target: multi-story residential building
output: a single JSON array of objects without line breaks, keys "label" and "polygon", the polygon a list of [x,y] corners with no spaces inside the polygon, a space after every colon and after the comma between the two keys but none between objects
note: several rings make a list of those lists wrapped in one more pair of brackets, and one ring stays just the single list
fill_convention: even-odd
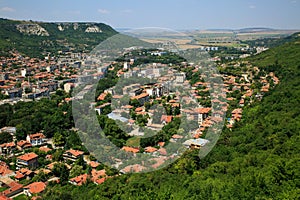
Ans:
[{"label": "multi-story residential building", "polygon": [[83,156],[84,152],[77,150],[76,150],[70,149],[72,150],[68,150],[63,154],[63,158],[66,160],[69,160],[73,162],[74,162],[79,159],[79,158]]},{"label": "multi-story residential building", "polygon": [[17,160],[17,169],[24,168],[24,167],[27,168],[34,169],[38,167],[38,155],[32,152],[30,153],[28,153],[18,157]]},{"label": "multi-story residential building", "polygon": [[16,148],[16,144],[13,142],[9,142],[11,143],[5,143],[0,145],[0,154],[4,154],[8,155],[12,153],[13,153],[13,152]]},{"label": "multi-story residential building", "polygon": [[36,133],[36,134],[27,135],[26,140],[30,143],[31,143],[32,146],[39,146],[45,144],[47,140],[46,139],[44,134],[40,133]]},{"label": "multi-story residential building", "polygon": [[149,95],[150,94],[144,93],[141,94],[133,97],[130,99],[133,100],[135,99],[139,101],[140,105],[142,105],[146,102],[148,102],[150,98]]}]

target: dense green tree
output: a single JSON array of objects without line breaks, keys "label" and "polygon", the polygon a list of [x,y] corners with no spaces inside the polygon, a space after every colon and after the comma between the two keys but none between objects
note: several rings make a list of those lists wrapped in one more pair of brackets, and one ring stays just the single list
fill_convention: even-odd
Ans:
[{"label": "dense green tree", "polygon": [[13,139],[12,135],[10,133],[6,132],[2,132],[1,134],[0,132],[0,144],[11,142]]},{"label": "dense green tree", "polygon": [[63,186],[64,185],[68,182],[69,176],[69,171],[64,163],[58,163],[56,164],[55,164],[52,170],[52,173],[56,176],[60,178],[60,182]]}]

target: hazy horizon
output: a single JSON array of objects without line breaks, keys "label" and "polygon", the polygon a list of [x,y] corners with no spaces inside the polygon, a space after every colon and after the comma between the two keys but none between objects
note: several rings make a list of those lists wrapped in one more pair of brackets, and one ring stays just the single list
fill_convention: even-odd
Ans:
[{"label": "hazy horizon", "polygon": [[300,0],[276,0],[272,1],[262,0],[233,0],[229,1],[215,0],[210,1],[188,0],[166,0],[162,1],[154,0],[150,1],[140,0],[117,0],[107,1],[91,0],[87,2],[66,0],[60,1],[56,0],[48,1],[42,1],[32,0],[26,1],[14,0],[10,1],[6,0],[0,0],[0,17],[9,19],[20,20],[28,20],[50,22],[99,22],[107,24],[116,29],[131,29],[145,27],[161,27],[179,30],[198,30],[227,29],[234,30],[246,28],[267,28],[285,30],[300,30],[300,23],[298,20],[300,16]]}]

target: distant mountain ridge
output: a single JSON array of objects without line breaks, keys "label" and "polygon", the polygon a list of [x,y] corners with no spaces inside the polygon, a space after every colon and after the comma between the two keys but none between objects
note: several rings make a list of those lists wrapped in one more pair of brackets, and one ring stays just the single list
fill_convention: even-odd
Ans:
[{"label": "distant mountain ridge", "polygon": [[283,29],[278,29],[262,27],[246,27],[248,28],[232,29],[204,29],[204,31],[215,31],[219,32],[217,31],[223,32],[221,31],[230,32],[242,33],[244,32],[248,33],[255,32],[262,32],[279,31],[298,31],[295,29],[296,30],[285,29],[287,30]]},{"label": "distant mountain ridge", "polygon": [[41,54],[51,53],[55,53],[59,50],[67,51],[71,49],[85,50],[89,50],[104,40],[118,33],[111,27],[103,23],[83,22],[45,22],[23,21],[4,19],[0,19],[0,53],[4,54],[11,49],[15,49],[30,56],[41,56]]}]

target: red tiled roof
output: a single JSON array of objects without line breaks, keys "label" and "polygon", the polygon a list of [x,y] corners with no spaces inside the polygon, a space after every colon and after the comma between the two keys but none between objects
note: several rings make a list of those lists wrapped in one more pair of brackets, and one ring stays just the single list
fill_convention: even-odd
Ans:
[{"label": "red tiled roof", "polygon": [[173,139],[179,139],[183,138],[183,136],[175,134],[175,135],[172,136]]},{"label": "red tiled roof", "polygon": [[32,152],[30,153],[28,153],[18,157],[18,159],[28,161],[34,159],[38,157],[38,155]]},{"label": "red tiled roof", "polygon": [[95,183],[100,184],[104,183],[106,179],[107,178],[99,178],[101,179],[97,179],[95,182]]},{"label": "red tiled roof", "polygon": [[0,200],[12,200],[12,199],[7,197],[3,195],[0,195]]},{"label": "red tiled roof", "polygon": [[126,106],[122,106],[122,108],[126,109],[130,109],[134,107],[130,105],[124,105]]},{"label": "red tiled roof", "polygon": [[164,121],[167,123],[170,123],[172,121],[173,117],[174,116],[162,115],[161,118],[161,122]]},{"label": "red tiled roof", "polygon": [[29,175],[33,172],[32,171],[26,168],[22,168],[18,171],[21,173],[25,175]]},{"label": "red tiled roof", "polygon": [[106,176],[106,170],[105,169],[101,170],[98,170],[98,171],[94,169],[93,169],[91,173],[94,178],[98,178],[101,177]]},{"label": "red tiled roof", "polygon": [[123,150],[127,152],[137,153],[140,151],[138,150],[140,149],[126,146],[123,146],[122,149]]},{"label": "red tiled roof", "polygon": [[120,99],[124,96],[120,95],[115,95],[111,98],[116,99]]},{"label": "red tiled roof", "polygon": [[132,97],[131,99],[141,99],[146,97],[150,95],[146,93],[142,93],[142,94]]},{"label": "red tiled roof", "polygon": [[84,154],[84,152],[78,150],[74,150],[72,149],[65,152],[70,153],[76,157],[77,157]]},{"label": "red tiled roof", "polygon": [[39,150],[47,153],[47,152],[51,151],[51,149],[47,147],[40,147]]},{"label": "red tiled roof", "polygon": [[150,146],[145,148],[145,152],[149,153],[153,153],[153,152],[157,151],[157,148],[155,148]]},{"label": "red tiled roof", "polygon": [[28,191],[32,194],[40,193],[41,192],[45,190],[46,186],[47,185],[43,182],[35,182],[33,183],[28,185],[23,188],[26,188],[30,190]]},{"label": "red tiled roof", "polygon": [[100,164],[98,162],[92,161],[88,164],[93,168],[95,168],[99,166]]},{"label": "red tiled roof", "polygon": [[17,179],[21,179],[25,177],[23,174],[18,171],[17,170],[15,178]]},{"label": "red tiled roof", "polygon": [[6,190],[1,193],[0,195],[8,196],[13,193],[23,188],[23,185],[16,182],[11,182],[9,185],[8,183],[9,189]]},{"label": "red tiled roof", "polygon": [[13,173],[13,171],[9,169],[9,167],[5,164],[1,164],[0,167],[0,177],[3,176],[5,176]]},{"label": "red tiled roof", "polygon": [[135,112],[139,112],[143,111],[143,108],[141,107],[139,107],[135,109]]},{"label": "red tiled roof", "polygon": [[101,101],[105,99],[105,97],[109,94],[107,93],[102,93],[98,96],[97,100]]},{"label": "red tiled roof", "polygon": [[232,112],[232,114],[241,114],[242,113],[242,109],[240,108],[236,109],[235,108]]},{"label": "red tiled roof", "polygon": [[204,114],[208,114],[211,110],[211,108],[198,108],[196,109],[195,109],[197,113]]},{"label": "red tiled roof", "polygon": [[23,148],[24,147],[31,147],[32,146],[31,143],[27,142],[29,141],[22,140],[18,142],[17,141],[17,145]]},{"label": "red tiled roof", "polygon": [[70,180],[70,181],[75,183],[80,186],[81,185],[85,183],[87,179],[88,175],[89,174],[82,174],[84,175],[80,175],[71,179]]},{"label": "red tiled roof", "polygon": [[136,121],[132,119],[129,119],[128,122],[132,124]]},{"label": "red tiled roof", "polygon": [[165,145],[165,142],[158,142],[158,145],[162,147]]},{"label": "red tiled roof", "polygon": [[15,147],[16,146],[14,142],[9,142],[11,143],[5,143],[0,145],[2,148],[9,147]]},{"label": "red tiled roof", "polygon": [[54,162],[47,165],[48,170],[49,169],[51,170],[55,167],[53,166],[59,162]]},{"label": "red tiled roof", "polygon": [[30,139],[38,139],[45,138],[45,135],[41,133],[35,133],[37,134],[33,134],[29,135]]}]

